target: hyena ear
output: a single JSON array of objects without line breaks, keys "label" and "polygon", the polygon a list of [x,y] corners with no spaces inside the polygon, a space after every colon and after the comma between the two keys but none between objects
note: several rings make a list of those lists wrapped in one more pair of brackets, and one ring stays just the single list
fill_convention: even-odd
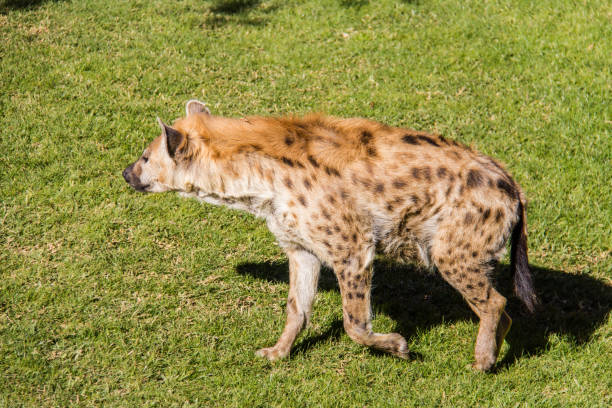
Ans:
[{"label": "hyena ear", "polygon": [[189,100],[186,104],[186,115],[189,116],[190,114],[199,113],[205,113],[209,115],[211,114],[211,113],[207,106],[202,102],[195,100]]},{"label": "hyena ear", "polygon": [[162,130],[162,141],[163,145],[167,148],[168,153],[170,157],[174,157],[177,150],[183,146],[185,139],[184,135],[177,130],[163,123],[160,118],[157,118],[159,124]]}]

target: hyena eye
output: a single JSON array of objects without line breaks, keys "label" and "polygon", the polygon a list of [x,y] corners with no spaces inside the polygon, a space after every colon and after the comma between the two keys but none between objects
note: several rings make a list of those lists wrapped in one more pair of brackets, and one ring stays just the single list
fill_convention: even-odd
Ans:
[{"label": "hyena eye", "polygon": [[149,158],[145,156],[142,157],[144,163],[148,162]]}]

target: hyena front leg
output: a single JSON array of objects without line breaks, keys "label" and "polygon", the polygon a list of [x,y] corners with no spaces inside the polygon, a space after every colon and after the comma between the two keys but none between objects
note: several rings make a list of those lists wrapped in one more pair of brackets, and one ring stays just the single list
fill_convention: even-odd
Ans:
[{"label": "hyena front leg", "polygon": [[289,261],[290,285],[287,306],[287,318],[284,330],[274,347],[262,348],[255,353],[259,356],[274,360],[285,357],[289,354],[291,347],[297,336],[305,325],[308,323],[311,313],[314,297],[316,293],[320,268],[320,261],[311,253],[302,249],[288,249],[286,251]]},{"label": "hyena front leg", "polygon": [[371,285],[373,270],[373,248],[366,253],[356,256],[349,257],[333,266],[338,279],[342,298],[344,328],[351,339],[358,343],[391,353],[401,358],[408,358],[408,350],[406,341],[399,333],[382,334],[373,332],[371,321]]}]

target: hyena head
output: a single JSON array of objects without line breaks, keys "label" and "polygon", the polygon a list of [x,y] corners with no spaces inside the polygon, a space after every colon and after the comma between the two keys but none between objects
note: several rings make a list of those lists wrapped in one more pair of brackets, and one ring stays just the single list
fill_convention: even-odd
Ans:
[{"label": "hyena head", "polygon": [[[158,118],[162,133],[146,148],[138,160],[128,166],[122,173],[124,178],[129,185],[138,191],[149,192],[180,191],[185,189],[185,178],[186,168],[182,161],[180,152],[186,148],[187,138],[185,134],[165,124]],[[186,105],[186,115],[200,113],[210,115],[210,111],[202,102],[191,100]]]}]

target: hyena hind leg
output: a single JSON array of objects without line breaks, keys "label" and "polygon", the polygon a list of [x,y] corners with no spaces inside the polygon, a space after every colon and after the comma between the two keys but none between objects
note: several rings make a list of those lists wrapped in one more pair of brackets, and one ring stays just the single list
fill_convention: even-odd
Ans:
[{"label": "hyena hind leg", "polygon": [[289,261],[289,265],[290,285],[287,304],[287,320],[283,331],[276,344],[271,347],[259,349],[255,354],[261,357],[265,357],[272,361],[278,359],[286,357],[289,353],[294,341],[304,326],[308,323],[311,314],[313,301],[316,294],[321,262],[311,253],[301,249],[290,249],[286,251]]},{"label": "hyena hind leg", "polygon": [[494,289],[487,275],[491,267],[475,262],[471,264],[446,263],[440,259],[435,261],[442,276],[449,284],[459,291],[479,318],[480,322],[475,348],[475,361],[471,367],[481,371],[487,371],[495,364],[504,339],[511,325],[511,320],[505,311],[506,299]]},{"label": "hyena hind leg", "polygon": [[[483,371],[489,370],[495,363],[498,357],[505,338],[512,324],[512,320],[503,308],[495,330],[495,350],[493,354],[492,362],[490,366],[485,363],[479,363],[478,357],[476,358],[476,362],[472,364],[473,368]],[[478,309],[472,302],[467,301],[468,304],[481,321],[475,349],[475,355],[480,355],[485,357],[479,361],[486,361],[486,359],[490,350],[484,347],[490,337],[490,332],[485,331],[482,335],[480,332],[486,330],[482,322],[484,317],[485,321],[492,316],[489,314],[483,314],[482,310]],[[506,301],[505,297],[496,292],[503,300],[504,306]],[[479,338],[481,340],[479,349]]]}]

